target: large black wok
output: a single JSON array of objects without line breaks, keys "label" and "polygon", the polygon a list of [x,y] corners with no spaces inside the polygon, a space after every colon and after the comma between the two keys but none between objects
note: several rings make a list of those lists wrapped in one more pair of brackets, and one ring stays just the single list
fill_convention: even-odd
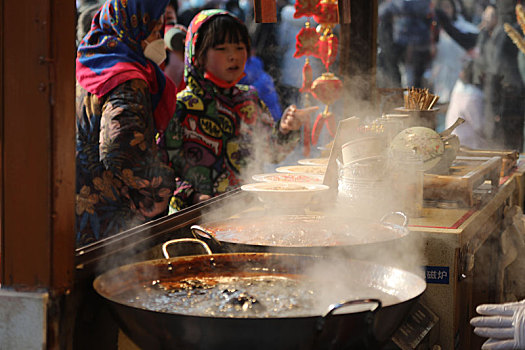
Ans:
[{"label": "large black wok", "polygon": [[408,218],[402,212],[393,212],[384,216],[377,222],[354,217],[346,218],[340,216],[320,215],[288,215],[233,218],[219,221],[214,221],[190,226],[194,237],[204,241],[216,252],[228,253],[233,252],[265,252],[322,255],[336,251],[355,252],[362,252],[366,249],[375,253],[389,244],[398,243],[409,235],[407,227]]},{"label": "large black wok", "polygon": [[[411,305],[425,290],[426,285],[423,279],[411,273],[395,268],[362,261],[336,260],[310,255],[273,254],[269,253],[236,253],[177,257],[149,261],[123,266],[105,273],[94,280],[94,289],[107,300],[122,330],[142,349],[378,349],[380,344],[388,339],[407,313]],[[366,295],[348,294],[345,303],[340,300],[325,300],[323,307],[326,312],[294,317],[281,317],[277,315],[262,318],[250,317],[192,316],[192,310],[180,313],[161,312],[149,310],[119,297],[145,285],[174,282],[190,278],[233,276],[269,276],[311,280],[307,272],[314,268],[329,271],[337,276],[327,287],[332,288],[349,284],[367,289]],[[385,301],[377,300],[378,295],[383,296]]]}]

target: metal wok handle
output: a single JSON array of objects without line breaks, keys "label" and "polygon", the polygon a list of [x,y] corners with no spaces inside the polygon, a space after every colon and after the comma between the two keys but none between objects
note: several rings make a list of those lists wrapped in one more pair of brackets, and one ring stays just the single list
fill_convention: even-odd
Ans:
[{"label": "metal wok handle", "polygon": [[399,226],[399,225],[388,222],[385,220],[392,216],[401,216],[403,219],[403,224],[401,225],[403,228],[407,228],[408,222],[408,218],[405,213],[401,212],[397,211],[399,212],[391,212],[386,214],[380,219],[380,223],[383,225],[394,226]]},{"label": "metal wok handle", "polygon": [[327,318],[331,316],[337,310],[347,306],[363,304],[375,304],[375,306],[368,311],[374,314],[383,306],[381,300],[377,299],[357,299],[355,300],[350,300],[335,304],[331,304],[328,308],[327,312],[318,320],[317,329],[320,333],[324,327]]},{"label": "metal wok handle", "polygon": [[182,238],[178,239],[175,239],[167,241],[162,245],[162,251],[165,258],[169,259],[170,257],[168,252],[167,251],[167,246],[171,245],[172,244],[184,242],[189,242],[201,244],[205,250],[207,254],[212,255],[212,251],[211,250],[206,243],[198,239],[192,238]]},{"label": "metal wok handle", "polygon": [[216,244],[220,246],[221,244],[214,236],[213,234],[204,228],[198,225],[192,225],[190,228],[191,231],[193,235],[197,240],[198,238],[198,233],[197,235],[196,231],[203,233],[206,236],[212,241]]}]

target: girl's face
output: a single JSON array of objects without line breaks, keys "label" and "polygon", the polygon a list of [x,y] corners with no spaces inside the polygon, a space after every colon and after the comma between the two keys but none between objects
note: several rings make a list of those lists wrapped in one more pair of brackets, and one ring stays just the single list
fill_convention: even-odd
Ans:
[{"label": "girl's face", "polygon": [[226,82],[231,83],[237,80],[243,74],[247,58],[247,50],[245,44],[241,42],[237,43],[230,43],[226,42],[226,43],[221,44],[207,50],[206,55],[206,62],[204,68],[207,71],[218,78]]}]

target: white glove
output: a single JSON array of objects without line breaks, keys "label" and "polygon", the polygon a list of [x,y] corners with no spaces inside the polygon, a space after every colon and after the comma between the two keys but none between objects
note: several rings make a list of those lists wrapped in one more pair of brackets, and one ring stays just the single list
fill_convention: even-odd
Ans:
[{"label": "white glove", "polygon": [[489,339],[483,344],[482,349],[495,350],[525,349],[525,300],[524,301],[501,304],[487,304],[479,305],[476,310],[481,316],[471,318],[470,324],[475,327],[474,333],[481,337],[488,337]]}]

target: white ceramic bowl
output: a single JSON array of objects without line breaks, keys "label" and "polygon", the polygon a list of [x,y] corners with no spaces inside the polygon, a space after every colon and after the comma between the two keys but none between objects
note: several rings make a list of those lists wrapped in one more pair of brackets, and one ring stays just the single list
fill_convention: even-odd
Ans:
[{"label": "white ceramic bowl", "polygon": [[252,192],[266,205],[274,207],[284,207],[288,208],[307,207],[315,195],[321,194],[329,189],[327,185],[318,184],[282,182],[260,182],[256,183],[246,184],[240,187],[243,191]]},{"label": "white ceramic bowl", "polygon": [[329,161],[329,158],[310,158],[308,159],[302,159],[298,161],[298,164],[302,165],[321,166],[327,166]]},{"label": "white ceramic bowl", "polygon": [[355,139],[343,144],[342,149],[342,160],[344,165],[352,163],[360,160],[366,158],[382,156],[385,154],[386,148],[385,142],[383,138],[378,136],[368,136]]},{"label": "white ceramic bowl", "polygon": [[327,166],[323,166],[303,165],[299,165],[295,166],[288,166],[278,167],[275,172],[283,173],[306,174],[324,175],[326,171]]},{"label": "white ceramic bowl", "polygon": [[340,169],[340,177],[353,179],[370,180],[379,180],[384,178],[386,173],[387,165],[387,161],[386,157],[382,156],[375,156],[373,157],[365,158],[343,165]]},{"label": "white ceramic bowl", "polygon": [[282,173],[267,173],[265,174],[256,174],[252,176],[252,180],[260,182],[297,182],[306,183],[323,184],[324,175],[308,174]]}]

